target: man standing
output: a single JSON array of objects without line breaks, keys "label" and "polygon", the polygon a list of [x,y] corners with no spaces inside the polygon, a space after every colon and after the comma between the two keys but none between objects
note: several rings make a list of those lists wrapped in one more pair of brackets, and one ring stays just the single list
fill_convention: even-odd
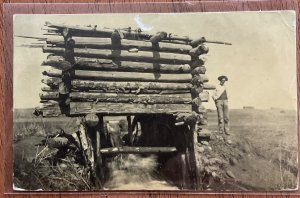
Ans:
[{"label": "man standing", "polygon": [[221,75],[223,76],[219,76],[218,79],[221,82],[219,83],[221,84],[217,85],[212,97],[215,102],[217,110],[218,115],[218,119],[219,131],[220,133],[224,133],[224,131],[226,135],[230,135],[229,132],[229,115],[228,102],[228,98],[225,85],[225,82],[229,80],[228,79],[227,76]]}]

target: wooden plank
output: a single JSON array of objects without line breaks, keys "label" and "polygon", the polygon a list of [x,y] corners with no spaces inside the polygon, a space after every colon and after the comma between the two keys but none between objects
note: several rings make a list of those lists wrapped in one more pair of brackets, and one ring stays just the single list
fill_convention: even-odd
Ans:
[{"label": "wooden plank", "polygon": [[98,113],[108,115],[116,115],[139,114],[173,114],[179,112],[190,112],[191,110],[191,105],[189,104],[143,104],[109,103],[103,103],[83,102],[71,102],[70,105],[70,115],[81,115],[91,113]]},{"label": "wooden plank", "polygon": [[[190,73],[191,69],[190,65],[186,64],[181,64],[175,65],[171,64],[149,63],[143,62],[121,61],[115,61],[107,59],[84,58],[76,58],[75,63],[75,68],[83,70],[107,70],[122,71],[145,72],[150,72],[173,73]],[[61,69],[61,64],[64,59],[62,56],[49,56],[48,59],[43,62],[42,65],[47,66],[52,66],[58,69]]]},{"label": "wooden plank", "polygon": [[[134,52],[130,52],[122,50],[110,50],[100,49],[80,48],[74,48],[74,56],[77,57],[95,58],[106,59],[111,59],[117,61],[123,61],[146,62],[154,63],[173,64],[187,64],[191,63],[192,59],[191,59],[190,55],[159,52],[148,52],[144,51]],[[54,47],[44,46],[43,48],[43,52],[46,53],[50,53],[61,56],[64,56],[65,50],[64,48],[60,47]]]},{"label": "wooden plank", "polygon": [[99,151],[103,154],[153,154],[166,153],[170,153],[177,152],[177,149],[174,147],[133,147],[125,146],[123,147],[117,147],[107,148],[103,148]]},{"label": "wooden plank", "polygon": [[[161,42],[157,44],[152,44],[152,42],[147,41],[133,40],[129,40],[123,39],[119,41],[121,42],[117,45],[113,43],[111,38],[99,38],[79,37],[72,37],[75,41],[75,47],[77,48],[81,48],[104,49],[114,49],[127,50],[136,49],[139,51],[154,51],[174,53],[185,54],[189,54],[189,51],[193,48],[189,45],[179,44],[167,43]],[[64,47],[65,43],[62,37],[58,37],[56,38],[49,38],[45,41],[49,44],[54,45],[58,47]]]}]

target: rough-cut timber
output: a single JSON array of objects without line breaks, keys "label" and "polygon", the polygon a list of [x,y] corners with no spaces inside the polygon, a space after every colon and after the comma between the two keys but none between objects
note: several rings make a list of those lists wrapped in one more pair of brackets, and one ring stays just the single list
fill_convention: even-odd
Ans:
[{"label": "rough-cut timber", "polygon": [[118,147],[104,148],[99,151],[103,154],[122,154],[151,154],[166,153],[170,153],[175,152],[178,150],[174,147],[131,147],[126,146],[122,147]]},{"label": "rough-cut timber", "polygon": [[73,92],[69,95],[72,101],[78,100],[83,101],[93,100],[91,101],[102,102],[121,103],[125,103],[156,104],[187,104],[191,103],[191,98],[190,94],[165,95],[147,94],[148,95],[125,94],[103,93],[77,92]]},{"label": "rough-cut timber", "polygon": [[[188,104],[192,101],[190,93],[186,93],[178,94],[180,93],[168,94],[142,94],[138,95],[134,94],[114,93],[109,93],[89,92],[73,92],[69,94],[72,101],[88,101],[107,102],[111,102],[116,103],[114,102],[135,103],[142,103],[153,104],[157,103],[162,104]],[[48,90],[50,91],[40,93],[40,98],[42,101],[53,100],[59,100],[59,94],[57,90],[52,91]],[[199,97],[202,102],[208,102],[209,98],[209,93],[206,91],[199,93]]]},{"label": "rough-cut timber", "polygon": [[[187,64],[176,65],[168,64],[151,63],[139,62],[125,61],[119,62],[121,61],[115,61],[107,59],[80,58],[75,59],[75,68],[82,70],[96,70],[121,71],[146,72],[150,72],[173,73],[191,73],[191,67]],[[62,70],[62,64],[64,60],[62,56],[50,56],[47,60],[42,63],[42,65],[47,66],[52,66],[58,69]],[[205,73],[202,69],[203,75]]]},{"label": "rough-cut timber", "polygon": [[[148,41],[130,40],[122,39],[118,45],[115,45],[110,38],[96,38],[76,37],[72,37],[75,41],[75,48],[82,48],[105,49],[116,49],[127,50],[136,49],[139,51],[152,51],[167,52],[171,53],[188,54],[189,52],[192,48],[191,46],[182,44],[164,43],[163,42],[156,44],[152,44],[152,43]],[[48,38],[46,42],[49,44],[54,45],[58,47],[64,47],[64,41],[62,37],[57,37],[59,38]]]},{"label": "rough-cut timber", "polygon": [[47,85],[52,88],[57,88],[60,82],[61,84],[62,80],[62,79],[58,77],[52,78],[47,77],[45,78],[44,78],[40,81],[43,83]]},{"label": "rough-cut timber", "polygon": [[131,115],[138,114],[173,114],[179,112],[187,112],[191,111],[191,105],[189,104],[141,104],[119,103],[104,103],[98,102],[100,103],[88,102],[71,102],[70,105],[70,115],[81,115],[91,113],[100,113],[106,115],[124,115],[133,114]]},{"label": "rough-cut timber", "polygon": [[[141,81],[146,82],[144,81],[150,82],[170,82],[185,83],[190,82],[192,78],[191,74],[174,74],[152,73],[123,72],[105,71],[93,71],[79,70],[75,70],[74,73],[74,78],[77,79],[91,79],[98,80],[119,81]],[[43,71],[43,74],[50,77],[61,77],[62,71],[54,69],[51,70]],[[203,82],[207,82],[208,80],[207,76],[203,74],[200,74],[201,78],[202,78]]]},{"label": "rough-cut timber", "polygon": [[[188,56],[190,55],[159,52],[149,52],[145,51],[131,52],[123,50],[110,50],[100,49],[80,48],[74,48],[74,56],[77,57],[95,58],[106,59],[111,59],[117,61],[123,61],[146,62],[154,63],[173,64],[189,64],[192,60],[190,56]],[[65,52],[65,49],[61,47],[54,47],[44,46],[43,49],[44,53],[52,53],[56,55],[63,56]]]},{"label": "rough-cut timber", "polygon": [[[190,90],[192,86],[190,83],[174,83],[152,82],[115,82],[103,81],[81,80],[73,80],[71,81],[72,87],[73,89],[82,90],[107,90],[111,89],[124,90],[122,89],[129,90],[135,90],[139,89],[152,90],[161,90],[159,91],[166,90]],[[207,83],[203,83],[203,89],[211,90],[216,88],[214,87],[216,86]]]},{"label": "rough-cut timber", "polygon": [[36,109],[42,112],[42,116],[45,117],[54,117],[61,116],[62,114],[62,112],[57,101],[48,100],[50,101],[42,103],[42,106]]}]

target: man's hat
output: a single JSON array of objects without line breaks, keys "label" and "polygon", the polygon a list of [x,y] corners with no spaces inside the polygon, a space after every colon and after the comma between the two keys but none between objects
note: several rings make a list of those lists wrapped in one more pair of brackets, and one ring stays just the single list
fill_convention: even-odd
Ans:
[{"label": "man's hat", "polygon": [[220,76],[219,75],[218,80],[221,81],[223,79],[225,79],[225,81],[228,81],[228,77],[224,75]]}]

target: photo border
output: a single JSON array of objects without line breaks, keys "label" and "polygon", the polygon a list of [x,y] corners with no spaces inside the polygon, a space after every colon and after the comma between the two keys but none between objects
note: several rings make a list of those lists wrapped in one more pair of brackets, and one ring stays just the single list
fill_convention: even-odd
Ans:
[{"label": "photo border", "polygon": [[[117,1],[104,1],[104,3],[94,3],[94,1],[76,1],[82,3],[66,3],[69,1],[50,1],[54,3],[37,3],[45,1],[32,1],[32,3],[0,3],[3,10],[1,17],[2,22],[1,24],[2,34],[0,43],[2,44],[1,53],[0,82],[1,87],[0,94],[0,107],[1,111],[0,118],[1,122],[0,143],[0,159],[1,163],[0,176],[1,174],[0,192],[1,196],[8,197],[16,197],[16,195],[48,196],[62,195],[64,197],[71,195],[88,197],[117,196],[121,195],[127,197],[137,196],[148,197],[155,195],[159,196],[182,195],[208,195],[215,197],[221,194],[225,197],[233,196],[250,195],[280,195],[284,196],[295,195],[300,195],[299,184],[299,175],[298,178],[298,190],[286,191],[261,191],[257,192],[253,191],[190,191],[186,190],[174,191],[152,191],[147,190],[125,191],[121,190],[105,191],[59,191],[55,192],[51,191],[35,192],[36,191],[17,192],[12,190],[13,160],[13,137],[12,133],[13,127],[13,53],[13,14],[83,14],[116,13],[171,13],[194,12],[223,12],[246,11],[261,11],[294,10],[296,13],[296,19],[297,71],[297,94],[299,97],[299,81],[300,73],[299,55],[300,51],[299,36],[300,29],[299,26],[299,10],[300,2],[296,0],[264,0],[242,1],[235,0],[225,1],[188,1],[184,2],[160,1],[143,2],[126,0],[121,3]],[[298,144],[299,144],[299,133],[300,127],[298,124]],[[299,110],[299,98],[297,97],[297,105]],[[299,146],[298,147],[298,160],[299,158]],[[298,122],[299,124],[299,111],[298,112]]]}]

